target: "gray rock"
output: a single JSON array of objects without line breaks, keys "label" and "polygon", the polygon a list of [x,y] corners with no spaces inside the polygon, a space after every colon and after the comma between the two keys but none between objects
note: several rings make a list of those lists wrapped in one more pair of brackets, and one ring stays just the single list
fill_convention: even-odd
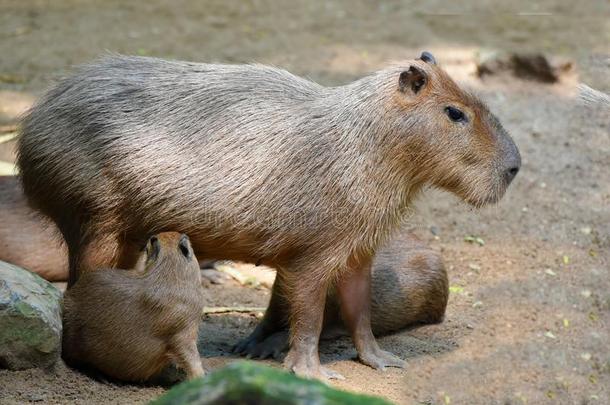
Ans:
[{"label": "gray rock", "polygon": [[54,364],[60,356],[62,326],[61,321],[61,292],[50,283],[33,273],[8,263],[0,261],[0,367],[16,370],[38,367],[48,367]]},{"label": "gray rock", "polygon": [[492,75],[504,72],[509,72],[516,77],[523,79],[537,81],[547,83],[553,83],[559,81],[562,74],[571,71],[574,65],[572,61],[564,60],[557,58],[550,58],[545,55],[538,53],[513,53],[491,52],[482,52],[477,55],[477,75],[480,77],[487,75]]}]

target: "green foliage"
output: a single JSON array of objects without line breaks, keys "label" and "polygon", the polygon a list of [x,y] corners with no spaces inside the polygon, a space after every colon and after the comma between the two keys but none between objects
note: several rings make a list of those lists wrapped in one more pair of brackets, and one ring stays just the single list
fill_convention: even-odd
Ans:
[{"label": "green foliage", "polygon": [[161,397],[153,401],[151,405],[179,405],[239,404],[274,405],[282,404],[317,405],[361,404],[366,405],[390,405],[389,401],[376,397],[356,394],[335,389],[319,381],[302,378],[284,371],[252,362],[243,361],[235,363],[213,372],[204,378],[192,380],[178,385]]}]

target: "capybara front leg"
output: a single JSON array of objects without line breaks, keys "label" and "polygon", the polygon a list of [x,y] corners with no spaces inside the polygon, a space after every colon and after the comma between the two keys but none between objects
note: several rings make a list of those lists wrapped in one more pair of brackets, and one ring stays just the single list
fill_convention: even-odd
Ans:
[{"label": "capybara front leg", "polygon": [[340,301],[342,317],[352,337],[360,360],[365,364],[382,371],[386,367],[398,367],[402,368],[406,367],[406,362],[389,352],[382,350],[378,345],[372,332],[370,316],[371,310],[371,265],[368,263],[343,275],[337,285],[337,289]]},{"label": "capybara front leg", "polygon": [[293,278],[289,288],[290,306],[290,349],[284,361],[285,367],[296,374],[308,378],[333,379],[343,379],[342,375],[320,365],[318,347],[323,321],[325,304],[327,292],[327,283],[320,277],[303,277],[300,273],[297,277]]},{"label": "capybara front leg", "polygon": [[197,347],[197,331],[196,327],[193,331],[175,336],[171,343],[171,352],[175,359],[177,366],[185,371],[188,380],[198,377],[203,376],[205,372],[202,365],[200,356]]}]

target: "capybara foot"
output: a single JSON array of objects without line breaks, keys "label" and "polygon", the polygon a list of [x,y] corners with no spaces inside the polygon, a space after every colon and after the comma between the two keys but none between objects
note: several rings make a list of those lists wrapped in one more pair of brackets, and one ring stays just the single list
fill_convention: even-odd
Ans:
[{"label": "capybara foot", "polygon": [[240,341],[233,347],[232,352],[238,354],[244,355],[248,355],[255,347],[263,343],[270,334],[265,332],[264,327],[259,324],[249,336],[244,339]]},{"label": "capybara foot", "polygon": [[187,377],[186,375],[187,380],[189,380],[203,376],[205,372],[202,365],[200,361],[199,362],[193,363],[186,371]]},{"label": "capybara foot", "polygon": [[214,269],[205,268],[201,269],[201,273],[202,279],[208,280],[211,284],[223,284],[232,277],[227,274]]},{"label": "capybara foot", "polygon": [[241,353],[246,355],[249,358],[267,359],[267,358],[271,357],[277,360],[281,357],[282,353],[288,349],[289,334],[288,331],[280,331],[270,335],[261,341],[259,341],[255,344],[249,346]]},{"label": "capybara foot", "polygon": [[339,373],[320,365],[317,356],[308,356],[293,349],[292,349],[285,358],[284,363],[285,368],[299,376],[306,378],[312,378],[319,379],[324,381],[333,379],[340,380],[346,379]]},{"label": "capybara foot", "polygon": [[375,345],[375,347],[364,349],[359,353],[359,358],[362,363],[381,371],[385,370],[386,367],[390,367],[405,368],[407,364],[406,362],[395,355],[387,351],[381,349]]}]

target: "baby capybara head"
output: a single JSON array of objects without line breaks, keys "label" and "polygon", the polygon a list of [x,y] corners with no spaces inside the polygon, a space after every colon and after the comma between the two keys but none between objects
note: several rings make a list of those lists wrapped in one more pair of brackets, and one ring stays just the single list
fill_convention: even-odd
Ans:
[{"label": "baby capybara head", "polygon": [[199,266],[188,237],[187,235],[174,232],[165,232],[151,236],[146,243],[141,253],[137,263],[136,268],[146,271],[153,269],[182,269],[186,268],[195,271],[199,271]]},{"label": "baby capybara head", "polygon": [[499,121],[477,97],[463,90],[439,67],[431,54],[424,52],[419,59],[398,67],[394,70],[393,111],[399,132],[409,135],[403,137],[401,148],[404,152],[403,156],[412,168],[417,168],[417,172],[412,174],[417,180],[452,192],[470,204],[479,207],[499,200],[520,169],[521,159],[517,147]]}]

